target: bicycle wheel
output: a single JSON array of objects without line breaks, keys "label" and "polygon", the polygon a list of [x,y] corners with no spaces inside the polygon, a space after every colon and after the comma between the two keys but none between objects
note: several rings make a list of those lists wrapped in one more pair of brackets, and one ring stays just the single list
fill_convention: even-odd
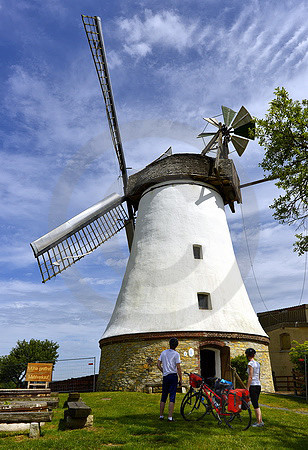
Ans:
[{"label": "bicycle wheel", "polygon": [[181,414],[185,420],[190,421],[197,421],[203,418],[208,412],[208,406],[207,401],[204,395],[200,390],[200,392],[196,392],[186,398],[185,402],[182,402],[181,409]]},{"label": "bicycle wheel", "polygon": [[184,405],[188,399],[189,398],[196,392],[194,390],[191,386],[190,388],[183,398],[181,404],[180,408],[180,412],[182,415],[182,410]]},{"label": "bicycle wheel", "polygon": [[223,405],[222,410],[223,415],[225,422],[229,428],[240,431],[242,431],[246,430],[250,427],[251,423],[251,419],[252,419],[250,406],[243,400],[242,403],[242,408],[239,413],[234,413],[228,412],[227,407],[227,402]]}]

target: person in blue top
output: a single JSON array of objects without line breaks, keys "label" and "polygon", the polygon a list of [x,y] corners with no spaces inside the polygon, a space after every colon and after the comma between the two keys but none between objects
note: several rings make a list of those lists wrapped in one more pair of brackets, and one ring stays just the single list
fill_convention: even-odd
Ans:
[{"label": "person in blue top", "polygon": [[264,422],[262,421],[262,417],[261,410],[258,403],[259,398],[261,390],[260,375],[260,366],[259,362],[255,361],[254,358],[256,351],[252,348],[248,348],[245,352],[248,362],[247,370],[248,376],[247,388],[250,394],[251,402],[254,408],[257,422],[252,425],[254,427],[260,427],[264,426]]},{"label": "person in blue top", "polygon": [[173,416],[177,386],[177,385],[181,386],[182,382],[181,362],[179,353],[175,350],[178,345],[178,339],[172,337],[169,342],[170,348],[163,351],[160,355],[157,364],[158,369],[163,373],[163,378],[162,393],[160,405],[160,420],[163,420],[164,416],[164,410],[166,401],[169,394],[169,410],[168,421],[174,421]]}]

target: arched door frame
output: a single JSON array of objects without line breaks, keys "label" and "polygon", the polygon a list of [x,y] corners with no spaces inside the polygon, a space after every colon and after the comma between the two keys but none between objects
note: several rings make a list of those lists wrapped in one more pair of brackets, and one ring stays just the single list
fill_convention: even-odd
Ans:
[{"label": "arched door frame", "polygon": [[216,376],[220,378],[224,378],[228,380],[232,380],[232,376],[230,366],[230,347],[223,342],[219,341],[203,342],[205,341],[199,343],[199,367],[201,371],[201,350],[206,350],[206,349],[210,350],[215,351],[215,370]]}]

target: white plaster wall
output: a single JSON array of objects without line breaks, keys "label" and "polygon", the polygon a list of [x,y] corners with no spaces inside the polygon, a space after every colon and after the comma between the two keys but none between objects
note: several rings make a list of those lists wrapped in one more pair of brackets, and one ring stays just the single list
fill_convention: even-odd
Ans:
[{"label": "white plaster wall", "polygon": [[[114,311],[103,337],[134,333],[166,331],[205,331],[242,332],[266,336],[251,305],[236,262],[221,196],[212,188],[206,185],[180,181],[169,183],[159,184],[144,194],[140,202],[133,245],[126,271]],[[197,292],[207,292],[211,294],[212,310],[199,310]],[[203,259],[195,260],[193,254],[193,244],[202,245]]]}]

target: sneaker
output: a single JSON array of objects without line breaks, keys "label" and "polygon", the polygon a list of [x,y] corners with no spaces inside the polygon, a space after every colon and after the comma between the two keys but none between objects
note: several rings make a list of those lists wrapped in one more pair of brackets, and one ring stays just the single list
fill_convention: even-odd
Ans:
[{"label": "sneaker", "polygon": [[168,418],[168,422],[175,422],[175,419],[173,418]]},{"label": "sneaker", "polygon": [[160,416],[159,419],[160,420],[164,420],[164,416]]},{"label": "sneaker", "polygon": [[264,426],[264,422],[262,420],[260,423],[256,422],[257,423],[252,424],[252,427],[260,427]]}]

